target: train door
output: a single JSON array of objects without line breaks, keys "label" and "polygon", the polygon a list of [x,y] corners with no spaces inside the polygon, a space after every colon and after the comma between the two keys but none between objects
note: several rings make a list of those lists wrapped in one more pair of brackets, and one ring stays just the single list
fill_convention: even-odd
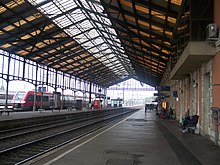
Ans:
[{"label": "train door", "polygon": [[75,106],[76,110],[82,110],[82,100],[76,100],[76,105]]},{"label": "train door", "polygon": [[53,93],[54,99],[53,98],[54,102],[54,107],[52,108],[56,109],[60,109],[61,107],[61,93],[59,92],[55,92]]},{"label": "train door", "polygon": [[43,99],[42,97],[43,103],[43,108],[46,109],[50,109],[50,102],[49,97],[51,97],[47,94],[43,93]]}]

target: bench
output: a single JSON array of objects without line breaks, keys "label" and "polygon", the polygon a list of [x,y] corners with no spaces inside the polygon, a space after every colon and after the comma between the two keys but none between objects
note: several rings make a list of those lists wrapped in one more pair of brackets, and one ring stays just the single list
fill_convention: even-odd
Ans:
[{"label": "bench", "polygon": [[4,110],[0,110],[0,113],[2,117],[3,113],[7,113],[8,116],[10,112],[14,112],[14,111],[10,109],[6,109]]},{"label": "bench", "polygon": [[38,112],[47,111],[44,109],[38,109]]},{"label": "bench", "polygon": [[67,108],[68,111],[72,111],[74,109],[72,106],[70,107]]},{"label": "bench", "polygon": [[198,123],[199,116],[197,115],[193,115],[191,118],[191,122],[189,124],[188,128],[189,132],[194,133],[195,133],[197,123]]}]

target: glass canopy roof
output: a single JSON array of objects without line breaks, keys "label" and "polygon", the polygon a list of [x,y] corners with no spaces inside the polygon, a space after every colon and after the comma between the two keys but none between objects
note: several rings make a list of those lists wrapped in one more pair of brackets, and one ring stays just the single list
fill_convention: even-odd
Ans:
[{"label": "glass canopy roof", "polygon": [[150,85],[155,86],[159,85],[166,69],[171,60],[173,66],[189,40],[189,7],[188,0],[153,0],[149,1],[139,0],[4,0],[0,2],[0,49],[2,49],[27,59],[65,73],[78,78],[103,86],[107,87],[130,78],[133,78]]},{"label": "glass canopy roof", "polygon": [[[122,47],[119,39],[118,39],[115,31],[112,27],[111,23],[106,14],[104,14],[104,10],[102,6],[98,0],[94,1],[83,0],[79,1],[73,0],[52,0],[54,1],[46,0],[29,0],[32,4],[36,6],[42,13],[48,17],[62,29],[70,36],[89,52],[90,54],[94,56],[106,66],[113,71],[113,72],[121,77],[126,77],[133,72],[130,62]],[[128,70],[123,66],[127,66]]]}]

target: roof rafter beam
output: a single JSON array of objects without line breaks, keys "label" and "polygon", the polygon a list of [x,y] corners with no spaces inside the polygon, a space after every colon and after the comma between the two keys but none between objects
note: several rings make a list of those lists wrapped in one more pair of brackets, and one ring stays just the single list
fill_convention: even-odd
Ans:
[{"label": "roof rafter beam", "polygon": [[[131,12],[126,10],[127,11],[123,11],[122,8],[123,7],[118,7],[120,8],[110,5],[112,6],[108,6],[108,7],[110,10],[114,10],[114,12],[115,10],[114,15],[116,11],[117,12],[119,13],[119,10],[121,14],[126,15],[127,15],[134,18],[136,15]],[[154,23],[154,25],[162,28],[163,26],[163,24],[157,22],[149,19],[140,15],[139,14],[139,18],[144,21],[147,22],[152,22],[153,25]],[[171,31],[173,31],[173,28],[171,27],[166,27],[166,30]],[[106,4],[102,4],[106,6],[108,5]],[[113,16],[112,18],[114,18]]]},{"label": "roof rafter beam", "polygon": [[[116,71],[122,68],[123,67],[116,67],[115,65],[114,69],[110,70],[113,71],[115,70]],[[94,64],[92,66],[94,69],[96,65]],[[85,69],[81,69],[77,71],[79,71],[79,72]],[[114,62],[118,61],[116,60],[112,61]],[[109,70],[109,68],[105,67],[106,68]]]}]

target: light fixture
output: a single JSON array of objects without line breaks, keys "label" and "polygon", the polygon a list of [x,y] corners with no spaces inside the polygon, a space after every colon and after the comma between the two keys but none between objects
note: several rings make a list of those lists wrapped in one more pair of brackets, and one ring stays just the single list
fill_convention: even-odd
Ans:
[{"label": "light fixture", "polygon": [[195,88],[199,85],[196,83],[195,83],[193,84],[193,88]]}]

